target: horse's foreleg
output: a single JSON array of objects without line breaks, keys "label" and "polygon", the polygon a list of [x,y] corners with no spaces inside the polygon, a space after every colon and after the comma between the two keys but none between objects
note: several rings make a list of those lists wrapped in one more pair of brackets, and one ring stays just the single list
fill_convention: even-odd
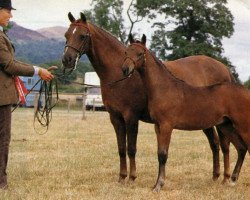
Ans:
[{"label": "horse's foreleg", "polygon": [[127,121],[126,122],[127,137],[128,145],[128,153],[130,164],[130,170],[129,177],[129,181],[134,181],[136,178],[136,163],[135,159],[136,153],[137,136],[138,132],[138,120],[129,120]]},{"label": "horse's foreleg", "polygon": [[126,177],[127,177],[127,171],[126,154],[126,129],[124,120],[120,117],[110,115],[111,123],[113,124],[116,134],[117,139],[118,149],[120,160],[120,168],[119,179],[118,181],[122,183],[124,182]]},{"label": "horse's foreleg", "polygon": [[165,166],[167,162],[168,156],[168,151],[171,137],[172,129],[168,124],[163,124],[159,126],[157,125],[155,125],[155,130],[157,135],[158,153],[158,158],[159,166],[158,177],[155,185],[153,189],[154,192],[159,192],[165,182]]},{"label": "horse's foreleg", "polygon": [[220,151],[219,144],[219,140],[218,135],[217,135],[215,130],[214,127],[209,128],[204,130],[203,131],[207,137],[213,154],[213,179],[214,181],[217,180],[220,175],[220,170],[219,153],[219,149]]}]

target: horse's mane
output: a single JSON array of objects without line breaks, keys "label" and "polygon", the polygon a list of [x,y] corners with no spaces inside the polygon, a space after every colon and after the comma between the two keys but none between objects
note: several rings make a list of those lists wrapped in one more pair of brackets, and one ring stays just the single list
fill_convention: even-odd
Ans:
[{"label": "horse's mane", "polygon": [[114,41],[118,46],[123,46],[121,47],[125,48],[124,44],[120,41],[114,36],[109,32],[102,28],[92,23],[88,22],[90,25],[94,27],[95,31],[99,32],[102,36],[103,35],[110,40]]}]

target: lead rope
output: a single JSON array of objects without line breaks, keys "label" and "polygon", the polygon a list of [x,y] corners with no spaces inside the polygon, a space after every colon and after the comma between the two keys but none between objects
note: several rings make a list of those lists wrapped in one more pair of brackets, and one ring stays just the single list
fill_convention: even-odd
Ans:
[{"label": "lead rope", "polygon": [[[49,82],[43,81],[42,82],[39,92],[36,109],[34,115],[34,119],[33,126],[34,124],[34,129],[38,134],[42,135],[46,133],[48,131],[49,125],[52,119],[52,110],[56,105],[59,99],[58,92],[58,88],[57,79],[55,78]],[[37,128],[35,123],[36,121],[37,120],[41,126],[46,128],[46,130],[44,132],[40,133]],[[55,87],[56,98],[53,98],[53,87]],[[42,102],[44,102],[44,104],[42,107]]]}]

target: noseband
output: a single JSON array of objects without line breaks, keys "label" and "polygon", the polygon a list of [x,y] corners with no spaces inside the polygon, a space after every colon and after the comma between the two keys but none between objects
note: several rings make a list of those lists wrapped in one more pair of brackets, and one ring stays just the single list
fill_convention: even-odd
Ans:
[{"label": "noseband", "polygon": [[[145,46],[139,43],[133,43],[128,46],[138,46],[144,49],[143,55],[144,59],[144,63],[146,60],[146,59],[145,55],[147,50]],[[138,56],[137,60],[134,60],[130,57],[126,56],[124,59],[124,62],[128,59],[132,61],[134,65],[135,66],[136,66],[136,62],[138,62],[142,57],[143,56]]]},{"label": "noseband", "polygon": [[77,52],[77,55],[75,63],[74,69],[76,69],[76,66],[81,56],[85,53],[86,49],[85,47],[87,43],[90,38],[90,31],[87,25],[80,23],[74,22],[69,26],[80,26],[86,29],[87,29],[87,34],[85,34],[85,38],[84,38],[80,47],[81,48],[78,48],[72,45],[66,43],[64,47],[65,50],[68,46],[68,48],[72,48],[73,50]]}]

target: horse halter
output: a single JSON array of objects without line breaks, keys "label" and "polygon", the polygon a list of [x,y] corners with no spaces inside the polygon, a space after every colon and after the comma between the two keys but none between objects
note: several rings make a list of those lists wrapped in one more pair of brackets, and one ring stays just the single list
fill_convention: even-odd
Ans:
[{"label": "horse halter", "polygon": [[90,31],[87,25],[85,25],[81,23],[74,22],[69,26],[80,26],[85,28],[86,30],[87,28],[87,34],[85,34],[85,36],[80,47],[81,48],[78,48],[72,45],[67,44],[67,41],[64,47],[65,50],[68,46],[68,48],[72,48],[73,50],[77,52],[77,55],[74,68],[73,70],[76,69],[76,66],[81,56],[85,53],[86,49],[85,47],[90,38]]}]

